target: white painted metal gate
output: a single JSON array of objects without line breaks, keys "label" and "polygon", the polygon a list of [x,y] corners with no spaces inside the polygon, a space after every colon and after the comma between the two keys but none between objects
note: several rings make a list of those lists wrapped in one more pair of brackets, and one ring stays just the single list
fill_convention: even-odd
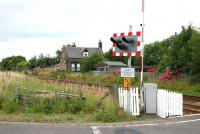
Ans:
[{"label": "white painted metal gate", "polygon": [[183,114],[183,95],[179,93],[172,92],[167,90],[159,89],[157,92],[157,115],[162,118],[164,118],[172,116],[182,116]]},{"label": "white painted metal gate", "polygon": [[121,87],[119,89],[118,87],[119,101],[119,106],[124,108],[125,111],[131,113],[133,115],[138,116],[139,114],[139,95],[138,88],[131,88],[129,91],[125,90]]}]

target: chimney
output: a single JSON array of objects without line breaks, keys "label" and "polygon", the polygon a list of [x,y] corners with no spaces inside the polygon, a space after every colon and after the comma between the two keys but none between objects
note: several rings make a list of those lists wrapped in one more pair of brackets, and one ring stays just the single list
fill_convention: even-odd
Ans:
[{"label": "chimney", "polygon": [[75,42],[73,42],[72,45],[72,47],[76,47]]},{"label": "chimney", "polygon": [[100,39],[98,43],[98,49],[99,47],[102,51],[102,41]]}]

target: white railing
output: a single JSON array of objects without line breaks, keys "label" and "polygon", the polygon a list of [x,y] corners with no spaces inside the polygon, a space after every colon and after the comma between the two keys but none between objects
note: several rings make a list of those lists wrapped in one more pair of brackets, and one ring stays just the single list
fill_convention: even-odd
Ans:
[{"label": "white railing", "polygon": [[183,95],[179,93],[172,92],[167,90],[159,89],[157,92],[157,113],[159,117],[164,118],[172,116],[182,116],[183,114]]},{"label": "white railing", "polygon": [[119,89],[118,87],[119,101],[119,106],[124,108],[125,111],[131,113],[133,115],[138,116],[139,114],[139,95],[138,88],[131,88],[129,91],[125,90],[121,87]]}]

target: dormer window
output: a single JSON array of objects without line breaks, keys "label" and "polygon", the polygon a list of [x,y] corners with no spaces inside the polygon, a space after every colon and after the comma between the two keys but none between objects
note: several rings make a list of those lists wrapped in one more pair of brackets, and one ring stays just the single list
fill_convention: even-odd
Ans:
[{"label": "dormer window", "polygon": [[88,52],[88,51],[85,47],[83,50],[82,48],[82,52],[81,50],[83,57],[85,57],[89,55]]}]

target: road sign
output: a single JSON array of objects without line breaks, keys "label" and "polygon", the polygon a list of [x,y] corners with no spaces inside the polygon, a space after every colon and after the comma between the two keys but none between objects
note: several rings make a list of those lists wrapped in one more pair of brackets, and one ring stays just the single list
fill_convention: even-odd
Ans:
[{"label": "road sign", "polygon": [[121,77],[135,77],[135,68],[121,68]]},{"label": "road sign", "polygon": [[131,83],[131,78],[124,78],[124,84],[123,85],[124,89],[128,89],[126,90],[130,89]]}]

